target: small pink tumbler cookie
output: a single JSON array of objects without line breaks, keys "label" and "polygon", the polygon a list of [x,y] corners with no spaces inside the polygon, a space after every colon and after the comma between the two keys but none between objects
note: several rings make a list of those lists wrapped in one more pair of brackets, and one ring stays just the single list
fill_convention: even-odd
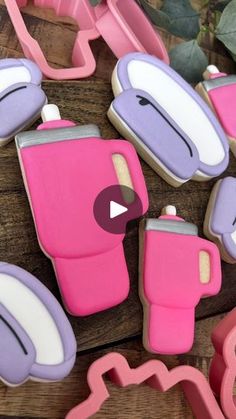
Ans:
[{"label": "small pink tumbler cookie", "polygon": [[196,89],[214,111],[223,127],[227,136],[228,136],[230,146],[233,153],[236,157],[236,85],[236,75],[229,75],[225,73],[221,73],[215,65],[209,65],[207,69],[203,76],[205,80],[197,85]]},{"label": "small pink tumbler cookie", "polygon": [[163,211],[163,215],[156,219],[148,219],[140,224],[140,295],[144,308],[144,323],[143,340],[145,348],[151,353],[171,354],[179,354],[188,352],[193,345],[194,335],[195,308],[199,302],[200,298],[216,295],[221,289],[221,268],[219,251],[216,245],[199,237],[197,227],[176,216],[176,207],[168,206]]}]

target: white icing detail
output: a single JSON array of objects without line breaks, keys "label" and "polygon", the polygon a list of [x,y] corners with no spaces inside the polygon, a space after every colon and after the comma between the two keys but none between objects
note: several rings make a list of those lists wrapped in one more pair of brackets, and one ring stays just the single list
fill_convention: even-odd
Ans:
[{"label": "white icing detail", "polygon": [[19,67],[15,67],[0,69],[0,93],[9,87],[15,84],[20,83],[25,83],[23,82],[30,83],[31,81],[31,75],[29,71],[26,67],[20,66]]},{"label": "white icing detail", "polygon": [[175,216],[177,215],[177,211],[175,206],[169,205],[165,207],[162,210],[162,215],[166,215]]},{"label": "white icing detail", "polygon": [[48,104],[44,106],[42,110],[41,115],[43,122],[47,122],[52,121],[61,120],[61,117],[59,109],[55,104]]},{"label": "white icing detail", "polygon": [[236,244],[236,231],[234,231],[231,235],[231,237],[235,244]]},{"label": "white icing detail", "polygon": [[18,322],[28,335],[32,341],[36,350],[36,359],[37,363],[47,365],[56,365],[62,363],[64,360],[64,353],[62,341],[56,325],[51,315],[45,306],[37,296],[27,287],[16,278],[6,274],[0,273],[0,301],[3,305]]},{"label": "white icing detail", "polygon": [[207,66],[207,71],[211,74],[217,74],[219,73],[219,69],[214,65],[211,65]]},{"label": "white icing detail", "polygon": [[218,135],[213,126],[199,105],[192,98],[180,85],[161,69],[149,63],[143,61],[133,60],[128,63],[128,73],[130,81],[133,87],[145,91],[155,99],[167,112],[176,122],[194,143],[198,150],[201,162],[211,166],[217,165],[222,162],[225,156],[225,151]]}]

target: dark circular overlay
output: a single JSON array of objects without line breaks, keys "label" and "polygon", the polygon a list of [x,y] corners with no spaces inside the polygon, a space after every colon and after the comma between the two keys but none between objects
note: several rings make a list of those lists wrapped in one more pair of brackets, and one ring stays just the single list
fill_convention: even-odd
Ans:
[{"label": "dark circular overlay", "polygon": [[[101,191],[95,200],[93,210],[95,219],[99,226],[106,231],[110,233],[117,234],[126,234],[126,227],[128,222],[136,219],[142,216],[143,212],[142,204],[141,200],[137,194],[134,190],[126,186],[118,185],[113,185],[115,186],[110,186]],[[119,206],[126,208],[126,212],[111,218],[111,205],[115,208],[117,207],[119,213]]]}]

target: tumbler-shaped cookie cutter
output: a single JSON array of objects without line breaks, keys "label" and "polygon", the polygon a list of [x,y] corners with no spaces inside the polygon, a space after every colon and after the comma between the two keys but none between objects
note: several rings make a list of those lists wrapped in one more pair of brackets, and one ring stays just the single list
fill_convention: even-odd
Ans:
[{"label": "tumbler-shaped cookie cutter", "polygon": [[209,376],[211,387],[215,394],[219,398],[221,406],[226,418],[231,419],[236,418],[236,397],[233,393],[236,376],[236,359],[235,355],[236,339],[236,307],[214,328],[212,335],[212,341],[215,349],[215,353],[210,367]]},{"label": "tumbler-shaped cookie cutter", "polygon": [[162,41],[141,9],[134,0],[104,0],[97,7],[92,7],[89,0],[34,0],[35,6],[46,8],[53,8],[58,16],[68,16],[73,18],[78,23],[79,29],[73,49],[72,58],[73,68],[57,69],[51,67],[48,63],[39,44],[29,33],[23,19],[20,8],[27,6],[27,0],[5,0],[5,4],[16,32],[18,38],[24,52],[25,56],[36,62],[45,76],[49,78],[58,80],[67,79],[76,79],[90,76],[96,70],[96,61],[89,44],[92,41],[102,36],[118,59],[127,53],[134,51],[148,52],[158,57],[169,64],[169,57]]}]

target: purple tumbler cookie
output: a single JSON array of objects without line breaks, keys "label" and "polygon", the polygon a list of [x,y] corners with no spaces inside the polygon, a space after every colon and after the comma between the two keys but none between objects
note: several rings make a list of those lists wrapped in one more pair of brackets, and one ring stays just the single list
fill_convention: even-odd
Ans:
[{"label": "purple tumbler cookie", "polygon": [[41,88],[42,75],[37,65],[26,59],[2,59],[0,62],[0,146],[7,144],[17,133],[29,126],[40,117],[42,107],[48,102],[45,94]]},{"label": "purple tumbler cookie", "polygon": [[236,263],[236,204],[235,206],[236,198],[236,178],[230,177],[226,177],[226,178],[219,180],[215,185],[212,191],[208,205],[204,225],[204,232],[207,237],[218,245],[223,260],[232,264]]},{"label": "purple tumbler cookie", "polygon": [[226,136],[215,116],[206,104],[190,85],[181,78],[174,70],[154,56],[141,53],[131,53],[119,60],[112,76],[112,85],[115,97],[108,112],[108,117],[119,132],[134,144],[138,152],[154,170],[173,186],[177,187],[191,179],[202,181],[219,175],[227,168],[229,160],[229,148]]},{"label": "purple tumbler cookie", "polygon": [[0,377],[3,382],[11,386],[16,386],[21,384],[30,379],[37,381],[56,381],[61,380],[69,374],[75,363],[76,351],[76,343],[72,328],[65,314],[60,305],[48,289],[33,276],[21,268],[5,263],[0,263]]}]

